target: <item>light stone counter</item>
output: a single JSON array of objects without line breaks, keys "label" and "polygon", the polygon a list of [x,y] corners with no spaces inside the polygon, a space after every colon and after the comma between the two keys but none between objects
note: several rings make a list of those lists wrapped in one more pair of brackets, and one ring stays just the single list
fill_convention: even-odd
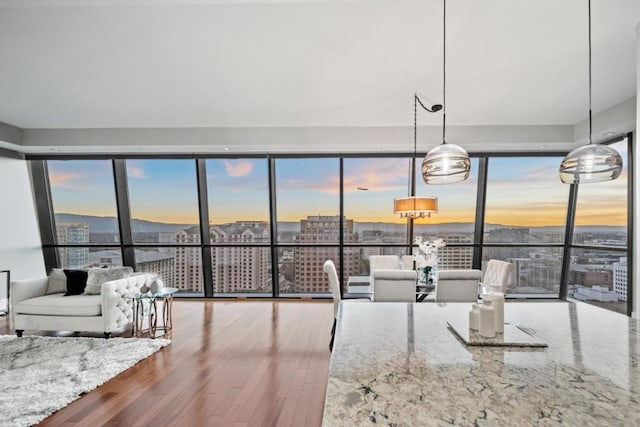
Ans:
[{"label": "light stone counter", "polygon": [[566,424],[571,426],[640,425],[640,381],[638,325],[637,320],[582,303],[548,302],[506,302],[505,307],[505,322],[535,329],[534,335],[548,344],[546,348],[465,347],[447,327],[447,319],[466,317],[471,304],[425,304],[401,303],[341,304],[329,375],[323,422],[325,426],[383,425],[406,426],[447,425],[509,426]]}]

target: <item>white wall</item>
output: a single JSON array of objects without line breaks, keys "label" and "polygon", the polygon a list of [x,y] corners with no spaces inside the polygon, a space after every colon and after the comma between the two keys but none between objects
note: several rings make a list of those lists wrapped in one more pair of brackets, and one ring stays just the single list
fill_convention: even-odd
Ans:
[{"label": "white wall", "polygon": [[[637,318],[640,317],[640,288],[638,285],[640,277],[640,235],[637,230],[640,225],[640,196],[637,191],[634,195],[633,210],[633,218],[634,224],[631,242],[633,246],[634,254],[632,262],[633,292],[633,300],[632,315]],[[637,97],[637,105],[636,112],[637,116],[636,125],[636,130],[633,142],[633,157],[634,171],[633,182],[635,190],[640,188],[640,175],[637,170],[640,165],[640,154],[638,148],[638,138],[640,134],[638,131],[640,123],[640,97]],[[636,27],[637,40],[636,47],[636,68],[637,77],[636,93],[640,87],[640,23]]]},{"label": "white wall", "polygon": [[0,152],[0,269],[7,269],[11,271],[11,279],[20,279],[46,275],[38,226],[27,164],[25,160],[4,157]]}]

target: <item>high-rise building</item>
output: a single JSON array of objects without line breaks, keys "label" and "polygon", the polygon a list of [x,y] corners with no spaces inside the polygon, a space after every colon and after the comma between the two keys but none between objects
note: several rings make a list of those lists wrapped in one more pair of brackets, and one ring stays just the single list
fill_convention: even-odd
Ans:
[{"label": "high-rise building", "polygon": [[[57,243],[61,245],[68,244],[78,244],[83,243],[85,244],[89,242],[89,227],[87,223],[83,222],[61,222],[56,224]],[[60,265],[66,268],[82,268],[87,266],[89,261],[89,248],[78,248],[70,247],[68,248],[59,248]]]},{"label": "high-rise building", "polygon": [[[265,247],[241,245],[243,246],[211,247],[214,292],[219,293],[271,293],[270,247]],[[261,221],[238,221],[231,224],[214,225],[210,226],[211,243],[241,243],[252,244],[269,242],[269,230],[268,223]]]},{"label": "high-rise building", "polygon": [[627,269],[628,268],[627,261],[627,257],[621,257],[618,262],[613,262],[613,283],[614,291],[618,297],[619,301],[627,301],[627,288],[628,290],[627,281],[628,276]]},{"label": "high-rise building", "polygon": [[470,233],[446,233],[439,236],[446,242],[447,246],[443,247],[438,250],[438,269],[471,269],[473,265],[473,247],[462,247],[448,246],[454,244],[472,244],[472,238]]},{"label": "high-rise building", "polygon": [[[202,268],[202,256],[200,246],[192,248],[188,247],[175,247],[174,280],[174,285],[177,289],[197,292],[204,292],[204,288]],[[199,226],[193,226],[187,229],[178,231],[175,240],[177,244],[200,244],[200,233]]]},{"label": "high-rise building", "polygon": [[[326,260],[331,259],[338,265],[338,247],[302,247],[298,246],[294,250],[294,277],[295,293],[325,293],[330,292],[328,281],[323,269],[323,265]],[[298,244],[318,244],[337,243],[340,239],[340,216],[308,216],[307,219],[301,220],[300,232],[296,234],[294,241]],[[359,269],[360,253],[359,248],[345,247],[343,254],[343,266],[345,276],[357,274]],[[343,224],[345,244],[358,242],[358,234],[354,233],[353,220],[345,219]]]},{"label": "high-rise building", "polygon": [[[214,293],[271,292],[270,247],[240,245],[222,247],[216,246],[211,248],[211,260],[214,288]],[[177,288],[194,292],[204,292],[204,278],[202,268],[202,253],[200,247],[175,247],[174,283]],[[211,243],[269,243],[269,231],[268,224],[263,221],[240,221],[230,224],[210,225]],[[175,242],[179,244],[200,243],[200,233],[198,225],[175,233]]]},{"label": "high-rise building", "polygon": [[559,293],[559,285],[562,272],[562,257],[559,253],[547,252],[542,250],[535,252],[530,252],[528,257],[518,257],[508,258],[507,261],[515,265],[515,273],[511,276],[512,284],[508,287],[509,293],[550,293],[555,294]]},{"label": "high-rise building", "polygon": [[175,261],[174,254],[169,251],[160,251],[152,250],[148,251],[136,249],[135,254],[136,265],[135,270],[137,272],[147,272],[152,273],[159,277],[166,286],[174,287],[175,283],[175,272],[174,267]]}]

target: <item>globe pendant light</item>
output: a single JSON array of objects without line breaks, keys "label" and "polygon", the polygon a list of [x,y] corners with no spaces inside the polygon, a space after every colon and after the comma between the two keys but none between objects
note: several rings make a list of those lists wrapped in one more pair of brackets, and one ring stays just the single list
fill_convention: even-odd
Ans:
[{"label": "globe pendant light", "polygon": [[623,162],[622,158],[616,150],[607,145],[592,143],[592,108],[591,35],[591,1],[588,0],[588,25],[589,87],[589,102],[588,131],[589,143],[570,152],[562,161],[559,168],[559,175],[562,182],[566,184],[583,183],[592,183],[612,180],[618,178],[622,170]]},{"label": "globe pendant light", "polygon": [[424,182],[428,184],[446,184],[458,182],[466,180],[469,176],[471,163],[467,152],[460,146],[453,144],[448,144],[445,139],[446,131],[446,21],[446,0],[443,0],[443,127],[442,144],[429,151],[422,162],[422,174]]}]

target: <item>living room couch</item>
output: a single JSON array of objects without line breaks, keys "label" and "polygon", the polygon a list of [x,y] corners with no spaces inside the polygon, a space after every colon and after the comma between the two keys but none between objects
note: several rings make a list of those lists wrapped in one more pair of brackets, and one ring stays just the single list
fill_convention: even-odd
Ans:
[{"label": "living room couch", "polygon": [[85,294],[64,296],[64,293],[57,293],[47,294],[48,277],[12,281],[11,286],[10,298],[11,306],[11,317],[13,328],[20,338],[25,330],[67,331],[90,332],[102,332],[107,338],[114,332],[123,330],[133,319],[132,302],[125,295],[138,292],[142,286],[152,280],[154,276],[148,273],[143,273],[102,283],[100,295],[89,295]]}]

